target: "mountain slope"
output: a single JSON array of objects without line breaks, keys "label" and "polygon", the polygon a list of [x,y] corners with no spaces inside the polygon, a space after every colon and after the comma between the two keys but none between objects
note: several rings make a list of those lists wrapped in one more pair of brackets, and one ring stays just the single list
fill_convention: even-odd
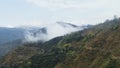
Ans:
[{"label": "mountain slope", "polygon": [[[57,23],[43,27],[23,27],[9,28],[1,27],[0,30],[0,56],[3,56],[13,49],[21,45],[26,42],[36,42],[40,41],[44,42],[58,36],[61,36],[65,34],[79,30],[86,28],[88,27],[77,26],[72,24],[61,22],[58,23],[60,24]],[[55,29],[59,29],[61,31],[59,31]],[[54,26],[54,27],[51,26],[55,25]],[[70,30],[68,29],[71,28]],[[59,32],[62,31],[61,33]],[[67,27],[64,27],[65,26]]]},{"label": "mountain slope", "polygon": [[0,47],[0,57],[5,55],[10,51],[15,48],[23,44],[22,42],[23,41],[19,39],[17,40],[13,40],[15,41],[4,43],[6,44],[1,44]]},{"label": "mountain slope", "polygon": [[[33,53],[34,55],[31,56],[27,55],[30,58],[22,58],[22,63],[19,63],[19,60],[13,60],[14,58],[18,58],[18,55],[22,56],[18,53],[22,51],[23,51],[22,53],[28,52],[23,50],[25,49],[16,50],[18,51],[15,50],[9,54],[1,60],[1,67],[5,68],[7,66],[11,68],[120,68],[120,47],[120,19],[112,19],[114,20],[106,21],[106,22],[84,30],[76,32],[66,35],[62,37],[58,37],[49,41],[42,43],[43,44],[36,43],[25,45],[25,47],[34,47],[32,46],[39,48],[40,51]],[[41,52],[42,50],[42,54],[37,52]],[[15,52],[19,55],[14,54],[14,53]],[[21,55],[25,57],[27,56],[25,55]],[[29,53],[28,54],[32,54],[30,53]],[[13,62],[15,63],[12,63]]]},{"label": "mountain slope", "polygon": [[18,39],[23,39],[24,37],[24,30],[22,29],[16,28],[12,28],[0,27],[0,45],[8,42],[11,42]]}]

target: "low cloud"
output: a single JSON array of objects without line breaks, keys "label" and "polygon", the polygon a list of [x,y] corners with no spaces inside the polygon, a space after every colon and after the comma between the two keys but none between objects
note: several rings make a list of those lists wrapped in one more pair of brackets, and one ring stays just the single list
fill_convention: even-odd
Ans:
[{"label": "low cloud", "polygon": [[62,23],[63,24],[53,23],[49,25],[46,25],[46,27],[41,27],[46,29],[46,33],[43,33],[40,28],[30,28],[25,31],[25,41],[30,42],[44,41],[47,41],[58,36],[62,36],[66,34],[80,30],[81,30],[84,28],[74,27],[68,24]]},{"label": "low cloud", "polygon": [[43,41],[43,42],[47,40],[48,40],[47,35],[45,34],[37,34],[36,36],[32,35],[34,34],[28,31],[26,31],[25,34],[25,41],[28,42],[32,42]]}]

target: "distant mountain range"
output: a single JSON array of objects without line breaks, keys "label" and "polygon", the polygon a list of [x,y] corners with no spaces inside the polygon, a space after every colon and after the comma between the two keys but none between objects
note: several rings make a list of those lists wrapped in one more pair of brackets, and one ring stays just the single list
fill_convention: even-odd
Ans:
[{"label": "distant mountain range", "polygon": [[20,28],[12,28],[0,27],[0,44],[2,44],[13,41],[13,40],[22,39],[24,38],[24,30]]}]

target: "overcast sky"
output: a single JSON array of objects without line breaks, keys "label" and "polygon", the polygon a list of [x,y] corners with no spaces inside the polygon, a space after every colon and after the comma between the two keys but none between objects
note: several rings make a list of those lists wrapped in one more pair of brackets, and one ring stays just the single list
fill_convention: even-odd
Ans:
[{"label": "overcast sky", "polygon": [[28,25],[35,26],[47,24],[54,23],[57,21],[69,22],[75,24],[79,25],[88,24],[95,24],[100,23],[106,20],[106,19],[110,19],[113,18],[114,15],[120,16],[120,0],[0,0],[0,27],[7,26],[11,27],[14,26]]}]

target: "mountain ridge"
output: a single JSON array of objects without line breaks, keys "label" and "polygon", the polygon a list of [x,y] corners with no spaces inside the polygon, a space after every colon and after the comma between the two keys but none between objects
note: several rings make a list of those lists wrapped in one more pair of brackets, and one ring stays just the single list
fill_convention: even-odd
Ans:
[{"label": "mountain ridge", "polygon": [[[48,28],[47,26],[45,27],[28,27],[30,26],[26,27],[16,27],[12,28],[0,27],[0,38],[1,36],[0,41],[0,56],[3,56],[13,49],[25,43],[34,42],[32,43],[41,41],[43,42],[47,41],[55,37],[64,35],[65,34],[76,31],[86,28],[87,27],[83,27],[79,26],[73,27],[73,23],[72,25],[68,23],[62,22],[61,22],[63,25],[57,24],[56,22],[55,27],[52,27],[51,24]],[[57,30],[55,29],[59,29],[63,31],[65,32],[59,33],[53,33]],[[74,30],[70,30],[69,31],[69,27],[72,27],[70,28]],[[62,26],[65,25],[68,27],[66,27]],[[22,43],[17,43],[20,42]],[[79,27],[81,28],[78,28]]]}]

